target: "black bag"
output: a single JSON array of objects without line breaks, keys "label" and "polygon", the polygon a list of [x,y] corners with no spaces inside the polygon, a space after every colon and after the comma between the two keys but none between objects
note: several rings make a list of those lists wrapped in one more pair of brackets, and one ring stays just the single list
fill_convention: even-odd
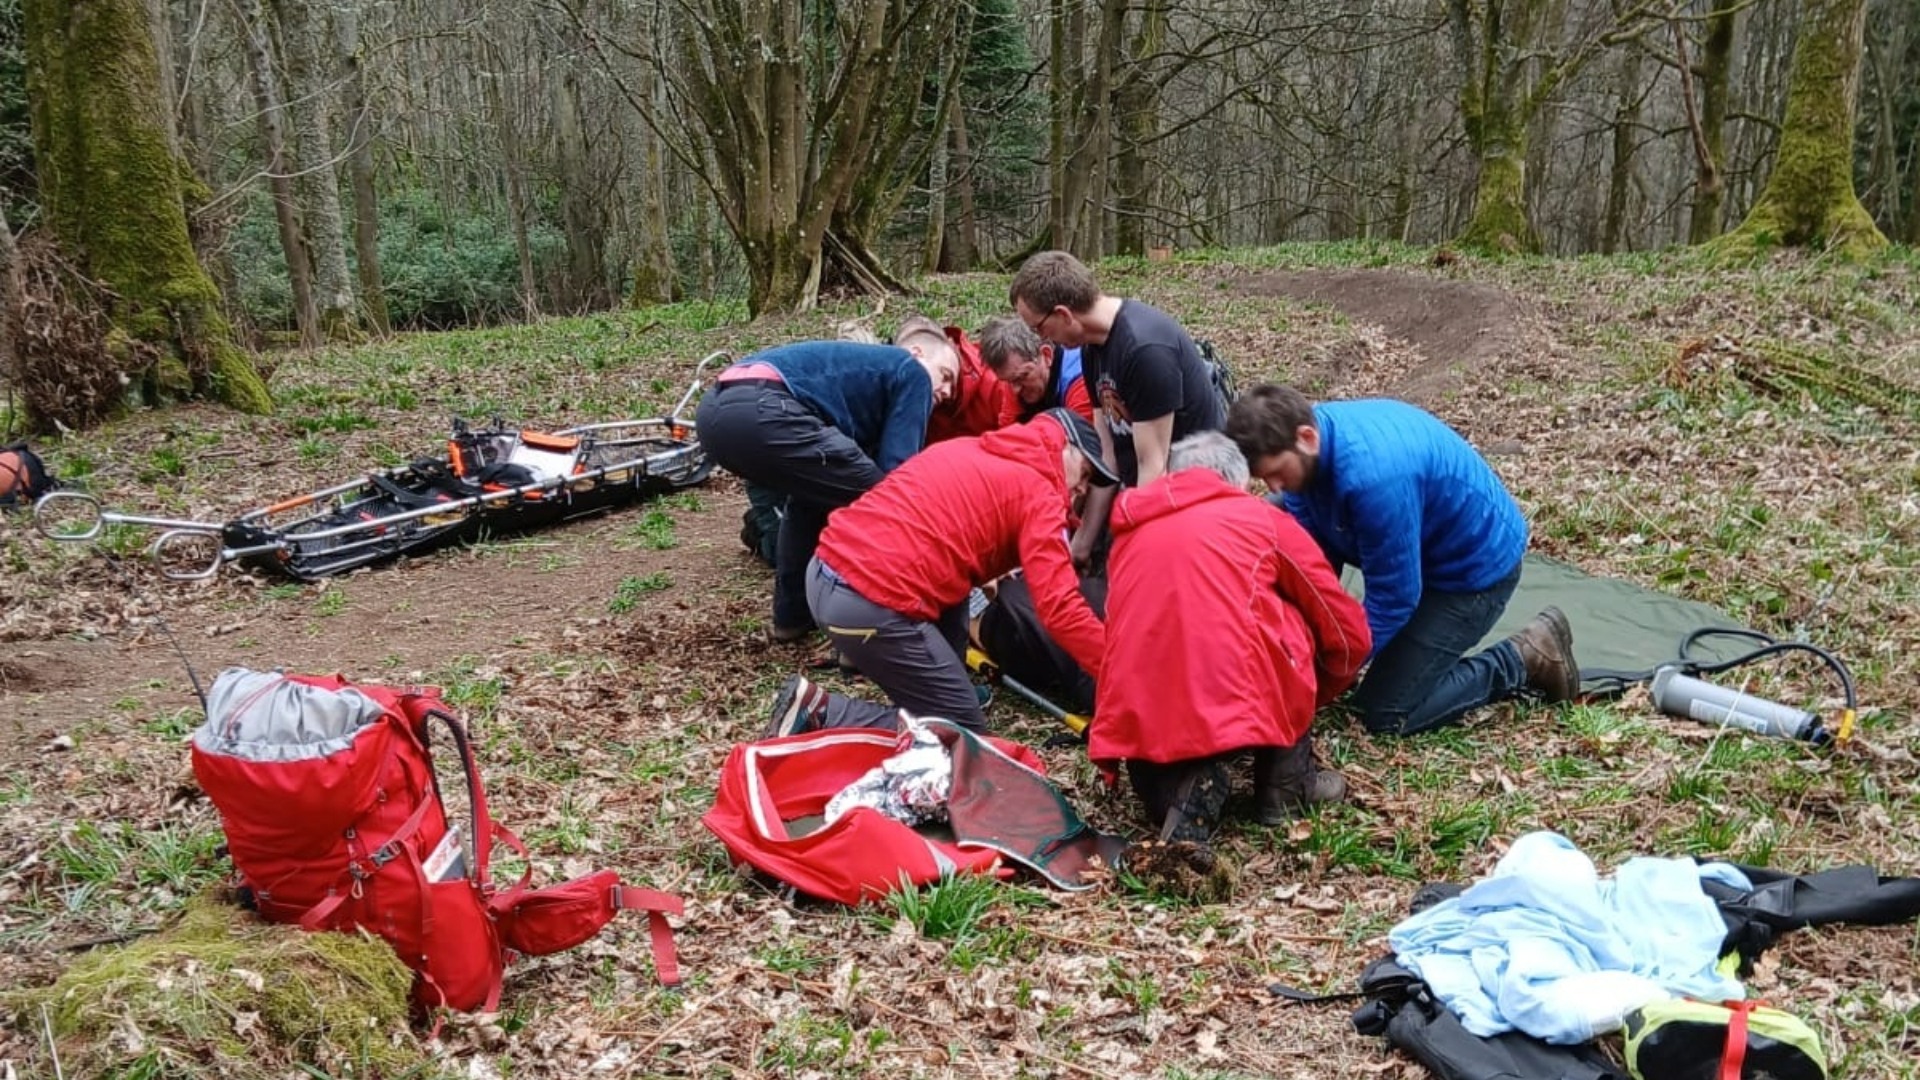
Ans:
[{"label": "black bag", "polygon": [[1220,399],[1223,415],[1238,397],[1237,382],[1231,369],[1219,355],[1214,345],[1208,340],[1196,339],[1196,345],[1208,374],[1210,384]]},{"label": "black bag", "polygon": [[48,471],[44,463],[23,441],[0,448],[0,509],[13,509],[30,505],[42,495],[61,485]]},{"label": "black bag", "polygon": [[1752,963],[1785,931],[1842,922],[1863,925],[1891,925],[1920,919],[1920,878],[1887,878],[1865,865],[1846,866],[1800,876],[1774,869],[1736,865],[1755,886],[1745,893],[1705,878],[1701,887],[1718,905],[1728,931],[1721,951],[1740,953],[1740,977],[1750,975]]},{"label": "black bag", "polygon": [[1449,1009],[1434,998],[1424,981],[1388,956],[1372,962],[1361,975],[1361,991],[1369,1000],[1351,1017],[1356,1030],[1363,1035],[1384,1035],[1389,1044],[1420,1061],[1440,1080],[1628,1080],[1627,1073],[1593,1045],[1555,1046],[1515,1030],[1486,1038],[1469,1032]]},{"label": "black bag", "polygon": [[[1001,581],[994,597],[980,616],[977,634],[979,646],[1001,672],[1040,693],[1054,697],[1067,711],[1084,715],[1094,712],[1095,681],[1051,638],[1042,625],[1024,577],[1012,576]],[[1105,577],[1083,577],[1079,589],[1096,616],[1103,618],[1107,592]]]}]

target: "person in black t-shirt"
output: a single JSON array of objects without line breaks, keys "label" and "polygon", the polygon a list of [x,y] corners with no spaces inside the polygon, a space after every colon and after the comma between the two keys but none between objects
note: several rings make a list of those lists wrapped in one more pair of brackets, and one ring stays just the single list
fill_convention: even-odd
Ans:
[{"label": "person in black t-shirt", "polygon": [[[1226,413],[1195,342],[1171,316],[1145,303],[1102,294],[1090,269],[1066,251],[1044,251],[1031,256],[1015,275],[1008,295],[1018,317],[1040,337],[1066,347],[1081,346],[1084,376],[1095,406],[1095,425],[1110,463],[1130,487],[1151,482],[1164,473],[1172,442],[1200,431],[1222,429]],[[1076,562],[1087,562],[1104,527],[1114,493],[1106,488],[1091,494],[1072,547]]]}]

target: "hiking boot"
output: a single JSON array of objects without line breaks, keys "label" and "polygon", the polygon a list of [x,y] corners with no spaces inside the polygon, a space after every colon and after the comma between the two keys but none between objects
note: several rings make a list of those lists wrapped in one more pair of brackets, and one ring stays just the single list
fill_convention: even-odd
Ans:
[{"label": "hiking boot", "polygon": [[974,693],[980,710],[984,712],[994,700],[994,691],[989,685],[976,683],[974,687]]},{"label": "hiking boot", "polygon": [[1528,687],[1538,692],[1546,702],[1555,703],[1571,701],[1579,691],[1580,673],[1573,652],[1572,632],[1565,616],[1558,607],[1548,606],[1525,627],[1508,638],[1524,662]]},{"label": "hiking boot", "polygon": [[776,624],[769,627],[769,635],[775,643],[784,644],[791,644],[801,641],[811,633],[814,626],[782,627]]},{"label": "hiking boot", "polygon": [[1320,768],[1314,760],[1310,735],[1304,735],[1293,747],[1257,749],[1254,756],[1255,800],[1256,818],[1262,826],[1285,825],[1313,806],[1343,801],[1347,792],[1347,784],[1343,776],[1336,771]]},{"label": "hiking boot", "polygon": [[793,675],[784,682],[774,699],[763,738],[769,739],[782,737],[816,729],[827,707],[828,691],[802,676]]},{"label": "hiking boot", "polygon": [[1158,838],[1164,843],[1183,841],[1206,844],[1218,828],[1231,791],[1231,777],[1223,761],[1216,758],[1188,764],[1174,789]]}]

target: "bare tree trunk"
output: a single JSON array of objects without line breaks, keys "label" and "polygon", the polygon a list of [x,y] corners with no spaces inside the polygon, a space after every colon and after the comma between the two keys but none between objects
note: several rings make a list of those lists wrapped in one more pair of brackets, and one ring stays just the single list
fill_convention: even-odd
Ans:
[{"label": "bare tree trunk", "polygon": [[315,301],[326,337],[349,337],[358,331],[358,312],[346,256],[344,218],[340,202],[333,134],[333,83],[327,39],[326,10],[305,0],[271,0],[280,26],[290,100],[299,106],[289,110],[299,168],[294,187],[300,196],[307,241],[313,256]]},{"label": "bare tree trunk", "polygon": [[1911,193],[1908,205],[1909,211],[1905,236],[1906,243],[1910,246],[1920,246],[1920,130],[1916,134],[1909,147],[1909,167],[1911,174]]},{"label": "bare tree trunk", "polygon": [[667,213],[668,181],[661,136],[657,133],[659,84],[650,70],[645,73],[638,103],[642,111],[644,147],[642,175],[640,249],[634,262],[633,283],[629,303],[637,307],[673,301],[676,284]]},{"label": "bare tree trunk", "polygon": [[1114,250],[1121,255],[1144,256],[1148,245],[1147,220],[1155,201],[1155,174],[1149,166],[1149,151],[1159,129],[1160,86],[1149,66],[1165,46],[1166,16],[1164,0],[1149,0],[1142,11],[1140,24],[1130,43],[1128,71],[1116,95],[1120,133],[1115,158],[1114,202],[1117,207]]},{"label": "bare tree trunk", "polygon": [[1787,106],[1775,167],[1758,201],[1739,229],[1723,239],[1738,247],[1827,246],[1852,255],[1883,247],[1887,242],[1859,201],[1852,176],[1854,116],[1857,102],[1867,0],[1801,0],[1802,21],[1793,58]]},{"label": "bare tree trunk", "polygon": [[146,13],[155,48],[159,79],[159,93],[164,104],[165,132],[171,156],[178,160],[184,160],[175,110],[179,97],[179,85],[174,64],[171,29],[165,0],[145,0]]},{"label": "bare tree trunk", "polygon": [[500,150],[501,170],[504,174],[508,214],[515,245],[524,318],[538,318],[540,311],[538,285],[532,252],[527,202],[523,175],[524,164],[515,122],[500,87],[502,71],[499,49],[490,49],[493,77],[487,80],[487,95]]},{"label": "bare tree trunk", "polygon": [[0,401],[7,408],[8,426],[0,431],[0,438],[11,436],[15,420],[24,418],[29,426],[38,426],[38,418],[26,414],[26,403],[13,401],[13,393],[24,381],[17,351],[22,329],[24,305],[24,288],[17,260],[17,250],[12,232],[5,215],[5,200],[0,198],[0,385],[8,389],[6,398]]},{"label": "bare tree trunk", "polygon": [[1714,9],[1706,22],[1706,36],[1697,68],[1690,68],[1684,55],[1680,59],[1682,74],[1697,73],[1700,106],[1697,119],[1696,178],[1689,220],[1689,243],[1702,244],[1720,235],[1725,182],[1720,166],[1725,160],[1725,127],[1738,5]]},{"label": "bare tree trunk", "polygon": [[1887,19],[1884,36],[1869,30],[1865,43],[1867,71],[1873,76],[1875,111],[1864,205],[1885,225],[1888,233],[1900,235],[1904,223],[1899,159],[1899,113],[1904,82],[1900,64],[1907,50],[1907,23],[1901,19]]},{"label": "bare tree trunk", "polygon": [[1625,226],[1633,169],[1633,147],[1643,99],[1640,77],[1642,57],[1638,50],[1630,48],[1622,51],[1617,76],[1615,113],[1611,134],[1611,163],[1599,250],[1606,254],[1615,254],[1619,249]]},{"label": "bare tree trunk", "polygon": [[378,247],[379,224],[374,154],[374,123],[368,100],[357,9],[351,1],[335,9],[335,25],[341,66],[345,74],[343,86],[347,127],[349,177],[354,206],[353,237],[361,304],[371,329],[383,336],[392,332]]},{"label": "bare tree trunk", "polygon": [[586,135],[577,74],[565,60],[562,73],[554,80],[554,132],[559,158],[559,206],[567,253],[567,271],[560,301],[561,309],[575,312],[606,309],[612,302],[606,283],[605,222],[595,191],[592,156]]},{"label": "bare tree trunk", "polygon": [[1049,33],[1049,199],[1048,230],[1055,248],[1068,247],[1072,241],[1071,213],[1069,206],[1070,159],[1073,151],[1070,141],[1078,108],[1077,100],[1083,90],[1080,84],[1080,59],[1084,22],[1083,7],[1074,0],[1050,0]]},{"label": "bare tree trunk", "polygon": [[978,223],[974,192],[975,166],[969,144],[963,100],[958,87],[949,100],[949,136],[952,154],[952,171],[955,177],[954,187],[958,203],[958,218],[956,224],[946,230],[940,264],[942,270],[948,272],[963,272],[972,268],[977,258]]},{"label": "bare tree trunk", "polygon": [[273,200],[280,241],[287,266],[297,329],[303,347],[315,347],[323,341],[323,330],[313,291],[311,258],[303,237],[285,146],[284,111],[263,8],[258,0],[247,0],[251,6],[243,9],[237,0],[233,9],[244,33],[248,66],[258,115],[269,189]]},{"label": "bare tree trunk", "polygon": [[948,140],[942,138],[934,145],[928,169],[928,219],[924,237],[921,270],[926,273],[938,272],[946,241],[946,208],[951,186],[950,170],[951,152]]}]

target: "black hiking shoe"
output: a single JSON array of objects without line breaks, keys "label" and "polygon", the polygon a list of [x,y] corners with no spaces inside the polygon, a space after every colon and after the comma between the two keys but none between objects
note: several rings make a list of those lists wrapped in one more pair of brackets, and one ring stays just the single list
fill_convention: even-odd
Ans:
[{"label": "black hiking shoe", "polygon": [[778,738],[813,730],[817,727],[827,705],[828,692],[803,676],[793,675],[785,681],[776,695],[770,711],[768,724],[763,734],[764,739]]}]

